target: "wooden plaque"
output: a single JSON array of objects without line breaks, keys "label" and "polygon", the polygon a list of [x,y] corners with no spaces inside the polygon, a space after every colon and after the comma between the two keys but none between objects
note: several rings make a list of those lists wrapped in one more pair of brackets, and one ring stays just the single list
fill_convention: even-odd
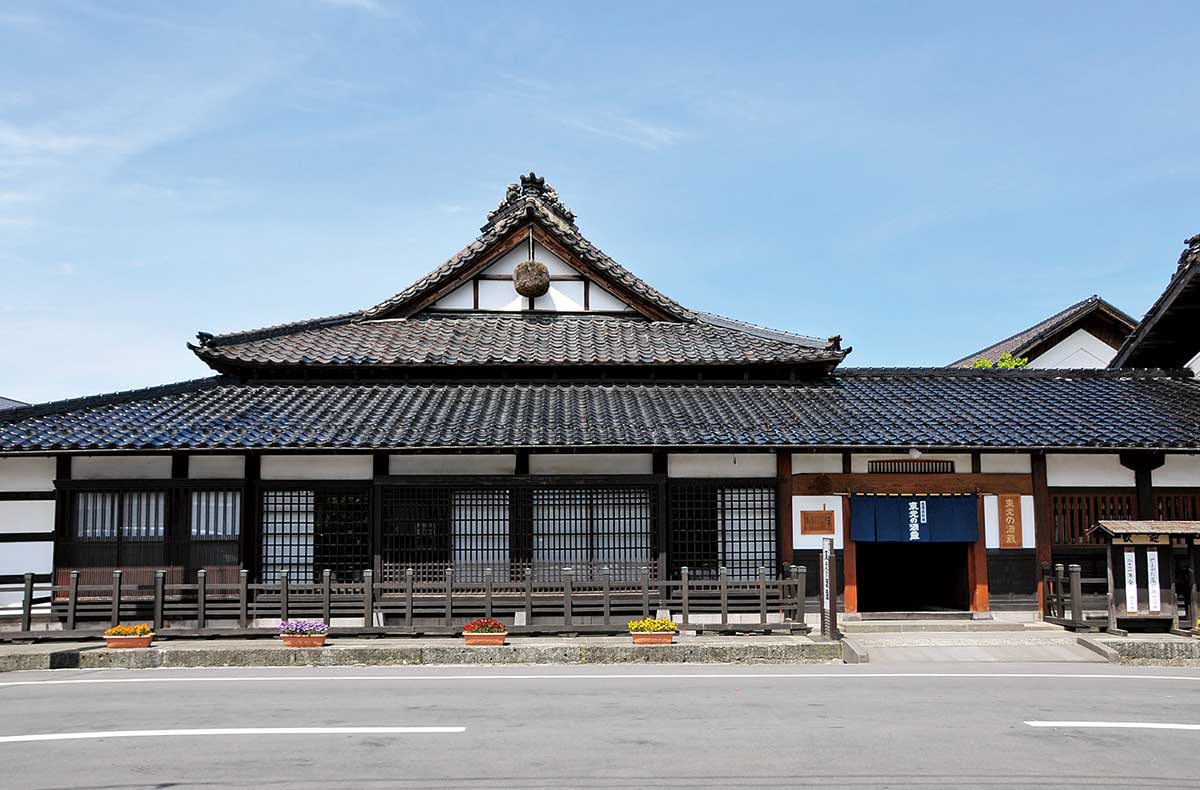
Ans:
[{"label": "wooden plaque", "polygon": [[1023,549],[1023,542],[1021,512],[1021,496],[1012,494],[1002,494],[997,496],[998,502],[999,530],[999,548],[1004,549]]},{"label": "wooden plaque", "polygon": [[801,535],[835,535],[834,510],[807,510],[800,513]]}]

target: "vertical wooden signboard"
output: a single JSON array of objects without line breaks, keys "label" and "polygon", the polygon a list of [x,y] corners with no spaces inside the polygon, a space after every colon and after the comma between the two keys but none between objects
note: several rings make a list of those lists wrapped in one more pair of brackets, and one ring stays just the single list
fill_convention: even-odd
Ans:
[{"label": "vertical wooden signboard", "polygon": [[823,538],[822,543],[821,568],[821,634],[827,638],[835,640],[840,638],[837,623],[837,599],[836,556],[834,552],[834,542],[832,538]]},{"label": "vertical wooden signboard", "polygon": [[1023,542],[1021,512],[1021,503],[1019,495],[1002,494],[997,496],[999,521],[999,549],[1023,549]]}]

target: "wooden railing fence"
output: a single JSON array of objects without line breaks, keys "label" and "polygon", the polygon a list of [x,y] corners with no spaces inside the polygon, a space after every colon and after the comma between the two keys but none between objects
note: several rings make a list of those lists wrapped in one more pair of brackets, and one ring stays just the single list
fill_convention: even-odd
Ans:
[{"label": "wooden railing fence", "polygon": [[[650,568],[643,568],[637,581],[614,580],[607,568],[587,579],[577,579],[571,568],[563,568],[557,580],[535,580],[528,570],[522,580],[499,579],[488,569],[481,580],[459,581],[450,567],[440,581],[421,581],[410,567],[398,581],[375,581],[372,569],[364,570],[362,582],[337,582],[326,569],[317,583],[294,583],[285,572],[276,583],[250,583],[248,571],[241,571],[234,583],[212,583],[201,569],[194,584],[169,583],[166,570],[154,570],[152,585],[129,583],[120,569],[112,572],[111,584],[80,584],[80,573],[72,571],[64,584],[36,583],[34,574],[25,574],[22,585],[0,585],[0,595],[21,591],[19,630],[0,631],[0,640],[61,639],[99,635],[107,625],[148,621],[159,636],[264,636],[275,631],[260,622],[293,618],[322,619],[335,635],[429,635],[459,633],[463,623],[480,616],[505,619],[511,633],[570,634],[624,633],[627,621],[669,610],[683,630],[731,633],[763,631],[809,632],[804,622],[806,572],[804,566],[790,566],[784,578],[771,578],[762,566],[753,581],[733,580],[723,567],[714,578],[694,579],[684,567],[678,580],[653,579]],[[62,629],[32,630],[35,611]]]}]

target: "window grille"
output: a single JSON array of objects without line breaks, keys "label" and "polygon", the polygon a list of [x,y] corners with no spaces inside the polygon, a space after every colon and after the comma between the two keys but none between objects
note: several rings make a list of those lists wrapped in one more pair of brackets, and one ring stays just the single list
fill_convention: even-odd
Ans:
[{"label": "window grille", "polygon": [[361,581],[363,570],[371,565],[370,540],[371,510],[369,488],[356,486],[266,490],[262,491],[262,515],[261,522],[262,550],[261,579],[265,582],[278,582],[283,571],[287,570],[290,580],[302,583],[315,583],[324,569],[331,569],[334,581]]},{"label": "window grille", "polygon": [[947,474],[956,472],[953,460],[911,459],[901,459],[897,460],[868,460],[868,473],[895,474]]},{"label": "window grille", "polygon": [[458,580],[479,581],[490,567],[496,579],[520,579],[530,567],[535,579],[558,579],[563,567],[571,567],[579,579],[596,578],[600,568],[608,567],[613,580],[638,578],[642,567],[654,565],[655,485],[634,486],[519,484],[515,482],[488,486],[457,486],[450,484],[387,486],[381,489],[384,578],[399,579],[410,566],[419,579],[440,580],[451,564]]},{"label": "window grille", "polygon": [[154,570],[165,569],[170,584],[194,580],[196,569],[205,568],[221,583],[232,582],[240,565],[241,486],[203,487],[176,481],[133,483],[124,481],[109,483],[63,484],[60,502],[65,512],[65,522],[56,540],[55,559],[56,572],[65,579],[70,570],[80,570],[84,585],[110,583],[112,570],[123,569],[130,584],[151,584]]},{"label": "window grille", "polygon": [[1093,533],[1089,535],[1088,530],[1101,520],[1130,520],[1136,512],[1136,492],[1132,490],[1079,489],[1075,490],[1051,489],[1050,496],[1053,530],[1053,545],[1099,545],[1103,541]]},{"label": "window grille", "polygon": [[769,573],[775,573],[777,564],[776,496],[775,487],[751,484],[724,484],[709,482],[673,482],[670,486],[671,549],[669,553],[672,576],[678,576],[680,569],[686,565],[692,578],[716,578],[720,567],[725,567],[730,579],[747,580],[756,578],[759,567],[765,567]]}]

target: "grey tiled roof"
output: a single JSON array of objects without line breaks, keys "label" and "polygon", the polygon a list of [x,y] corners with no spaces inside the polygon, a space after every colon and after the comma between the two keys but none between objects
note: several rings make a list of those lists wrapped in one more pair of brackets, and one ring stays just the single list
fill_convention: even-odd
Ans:
[{"label": "grey tiled roof", "polygon": [[935,369],[860,369],[789,384],[468,383],[454,384],[380,383],[239,383],[220,377],[154,389],[30,407],[0,414],[0,452],[125,449],[341,449],[719,447],[909,448],[1200,449],[1200,381],[1178,373],[1091,371],[978,371]]},{"label": "grey tiled roof", "polygon": [[835,364],[845,356],[827,341],[752,327],[723,319],[720,325],[705,318],[681,323],[595,315],[527,314],[426,314],[409,319],[366,321],[328,319],[315,323],[214,342],[196,349],[197,355],[219,369],[232,365],[275,366],[346,366],[557,365],[594,364],[617,365],[724,365],[769,363],[786,364],[824,362]]},{"label": "grey tiled roof", "polygon": [[1171,360],[1171,364],[1186,364],[1200,350],[1195,313],[1196,306],[1200,304],[1200,234],[1186,240],[1176,269],[1169,283],[1125,341],[1110,364],[1112,368],[1146,367],[1162,360]]},{"label": "grey tiled roof", "polygon": [[1131,331],[1137,322],[1125,313],[1097,295],[1094,294],[1018,333],[983,349],[953,362],[949,367],[960,367],[982,358],[996,363],[1005,352],[1018,357],[1023,355],[1044,339],[1078,321],[1095,311],[1102,311],[1127,326]]},{"label": "grey tiled roof", "polygon": [[26,403],[12,399],[0,396],[0,410],[19,407],[28,405]]}]

